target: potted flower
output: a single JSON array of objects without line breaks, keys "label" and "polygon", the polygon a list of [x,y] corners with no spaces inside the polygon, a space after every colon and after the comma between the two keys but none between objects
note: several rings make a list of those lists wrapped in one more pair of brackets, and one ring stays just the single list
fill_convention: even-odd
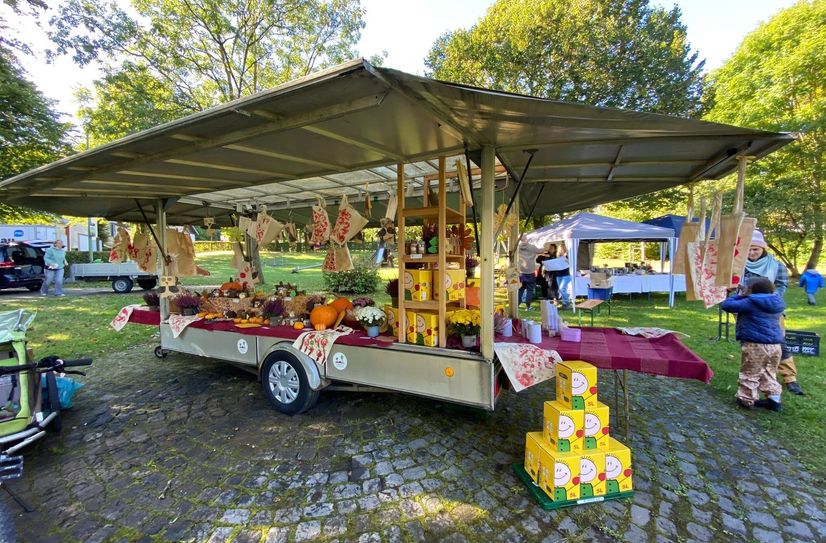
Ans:
[{"label": "potted flower", "polygon": [[198,295],[187,292],[183,292],[173,298],[173,301],[180,311],[182,315],[187,316],[196,315],[200,301],[200,297]]},{"label": "potted flower", "polygon": [[365,329],[369,337],[375,337],[379,335],[380,328],[386,321],[386,315],[381,309],[371,306],[365,306],[353,309],[356,319]]},{"label": "potted flower", "polygon": [[352,304],[354,308],[371,306],[375,306],[375,301],[369,297],[363,296],[361,297],[357,297],[352,300]]},{"label": "potted flower", "polygon": [[280,297],[275,297],[264,302],[261,309],[263,318],[268,319],[270,326],[276,326],[282,324],[282,315],[284,311],[284,303]]},{"label": "potted flower", "polygon": [[448,320],[453,332],[461,337],[462,346],[467,348],[476,346],[481,324],[481,318],[480,311],[476,310],[462,309],[451,314]]},{"label": "potted flower", "polygon": [[466,272],[467,277],[470,278],[475,276],[475,271],[479,264],[479,260],[478,257],[470,253],[468,253],[465,258]]},{"label": "potted flower", "polygon": [[398,277],[393,279],[389,280],[386,286],[385,291],[391,298],[391,302],[393,307],[398,307],[399,293],[399,281]]},{"label": "potted flower", "polygon": [[143,299],[145,303],[148,307],[150,311],[159,311],[160,300],[159,296],[156,292],[148,291],[143,294]]}]

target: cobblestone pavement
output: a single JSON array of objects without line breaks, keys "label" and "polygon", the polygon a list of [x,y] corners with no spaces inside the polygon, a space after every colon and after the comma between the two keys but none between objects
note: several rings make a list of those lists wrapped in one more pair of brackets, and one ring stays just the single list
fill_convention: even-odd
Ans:
[{"label": "cobblestone pavement", "polygon": [[[159,362],[144,345],[95,363],[72,411],[65,414],[63,435],[51,435],[26,452],[25,478],[13,485],[38,511],[15,517],[21,542],[185,541],[232,542],[329,541],[672,541],[826,541],[824,476],[808,473],[781,444],[766,437],[749,418],[771,413],[743,414],[699,383],[632,375],[632,432],[629,442],[634,454],[636,492],[632,499],[546,512],[536,506],[509,466],[522,460],[525,433],[541,428],[542,402],[554,395],[551,382],[518,394],[506,392],[492,415],[399,394],[325,392],[314,411],[291,418],[271,411],[253,376],[226,364],[177,354]],[[600,374],[603,397],[613,398],[611,374]],[[20,512],[5,495],[6,506]]]}]

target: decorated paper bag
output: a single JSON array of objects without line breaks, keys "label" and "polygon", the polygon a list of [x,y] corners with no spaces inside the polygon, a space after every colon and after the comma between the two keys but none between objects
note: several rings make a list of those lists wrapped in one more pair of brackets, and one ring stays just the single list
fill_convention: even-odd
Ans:
[{"label": "decorated paper bag", "polygon": [[327,253],[322,267],[322,271],[331,272],[348,271],[353,269],[353,266],[350,253],[347,243],[340,247],[331,243],[328,247]]},{"label": "decorated paper bag", "polygon": [[672,273],[677,274],[687,274],[687,243],[697,240],[700,225],[693,222],[694,214],[693,187],[690,189],[687,206],[686,220],[681,229],[679,236],[675,255],[672,256]]},{"label": "decorated paper bag", "polygon": [[265,245],[275,239],[280,234],[285,225],[263,212],[258,214],[257,220],[255,224],[254,237],[259,246]]},{"label": "decorated paper bag", "polygon": [[131,244],[130,234],[125,228],[118,226],[117,233],[113,241],[113,246],[109,256],[109,263],[122,263],[129,260],[129,248]]},{"label": "decorated paper bag", "polygon": [[255,236],[256,221],[254,221],[248,217],[244,216],[240,216],[238,220],[238,228],[242,231],[247,235],[251,237]]},{"label": "decorated paper bag", "polygon": [[755,218],[746,217],[741,224],[737,241],[735,247],[732,265],[732,269],[731,286],[736,286],[740,284],[744,273],[749,247],[757,222]]},{"label": "decorated paper bag", "polygon": [[130,252],[130,257],[134,260],[141,271],[155,273],[157,269],[158,248],[147,232],[141,230],[135,234]]},{"label": "decorated paper bag", "polygon": [[339,245],[343,245],[350,240],[360,232],[369,221],[361,216],[349,203],[346,195],[343,195],[337,219],[330,236],[332,241]]},{"label": "decorated paper bag", "polygon": [[722,195],[718,193],[715,197],[715,201],[712,213],[712,220],[704,242],[688,243],[688,252],[690,260],[691,280],[697,297],[703,301],[706,309],[723,301],[727,296],[726,287],[716,286],[716,281],[718,257],[718,243],[710,238],[713,229],[719,232],[720,212],[722,201]]},{"label": "decorated paper bag", "polygon": [[198,269],[195,262],[195,251],[193,242],[191,236],[186,231],[182,232],[178,232],[178,252],[173,263],[177,266],[177,275],[180,277],[194,276],[198,275]]},{"label": "decorated paper bag", "polygon": [[[718,265],[716,281],[716,285],[727,287],[733,286],[735,271],[740,268],[734,268],[735,259],[740,261],[739,255],[743,252],[739,246],[742,240],[741,228],[745,219],[745,213],[743,212],[745,171],[747,161],[746,157],[738,157],[739,163],[737,184],[736,188],[734,208],[732,214],[721,216],[720,231],[718,238]],[[741,266],[745,265],[745,257],[743,257]],[[751,239],[750,233],[747,239]]]},{"label": "decorated paper bag", "polygon": [[323,206],[324,202],[319,199],[319,204],[312,206],[313,221],[310,239],[310,244],[315,245],[320,245],[324,243],[329,239],[331,230],[329,218],[325,208]]}]

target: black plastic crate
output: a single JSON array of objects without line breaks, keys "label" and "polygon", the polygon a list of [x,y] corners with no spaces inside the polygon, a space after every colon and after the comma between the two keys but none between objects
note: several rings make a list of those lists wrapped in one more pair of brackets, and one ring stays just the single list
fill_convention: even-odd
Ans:
[{"label": "black plastic crate", "polygon": [[799,354],[809,356],[820,356],[819,352],[820,338],[818,334],[814,332],[789,330],[786,330],[785,339],[787,349],[793,354]]}]

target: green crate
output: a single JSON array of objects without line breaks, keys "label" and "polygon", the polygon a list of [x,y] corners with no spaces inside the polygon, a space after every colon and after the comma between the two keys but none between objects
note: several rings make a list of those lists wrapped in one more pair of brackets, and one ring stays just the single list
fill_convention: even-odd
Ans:
[{"label": "green crate", "polygon": [[633,496],[633,491],[621,493],[610,496],[604,496],[559,502],[551,500],[540,487],[535,484],[521,463],[514,463],[512,468],[519,480],[524,484],[539,506],[546,511],[554,510],[577,505],[582,505],[590,503],[595,503],[626,498]]}]

